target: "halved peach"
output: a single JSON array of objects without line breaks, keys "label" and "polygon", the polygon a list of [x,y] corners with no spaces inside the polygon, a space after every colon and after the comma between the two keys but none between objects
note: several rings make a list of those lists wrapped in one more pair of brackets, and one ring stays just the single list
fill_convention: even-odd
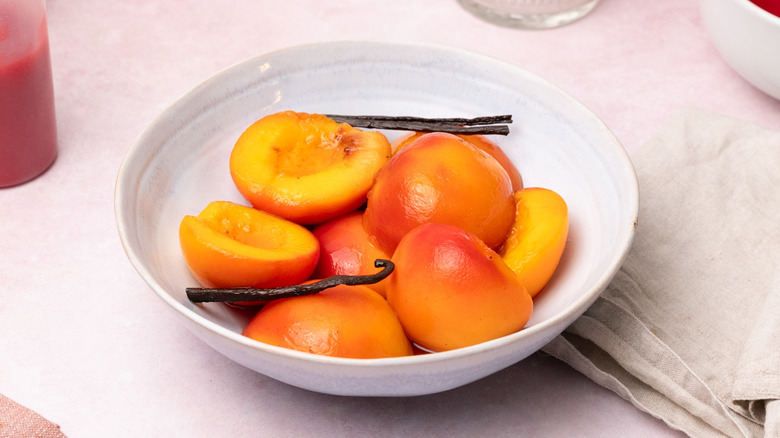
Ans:
[{"label": "halved peach", "polygon": [[[457,136],[463,139],[492,156],[497,160],[506,171],[512,182],[512,186],[514,191],[522,189],[523,185],[522,177],[519,171],[500,146],[484,135],[471,135],[457,134]],[[421,136],[426,134],[423,132],[414,132],[400,137],[391,143],[392,152],[395,153]]]},{"label": "halved peach", "polygon": [[180,245],[186,262],[197,281],[205,287],[258,287],[267,288],[299,284],[309,278],[316,266],[319,255],[319,243],[312,233],[302,226],[251,207],[225,201],[213,201],[198,216],[186,215],[181,222],[179,230]]},{"label": "halved peach", "polygon": [[557,268],[564,250],[568,234],[569,222],[567,205],[559,194],[550,189],[536,187],[523,189],[515,193],[516,207],[516,218],[509,235],[498,252],[505,262],[517,275],[523,283],[531,296],[535,297],[549,281]]},{"label": "halved peach", "polygon": [[[313,276],[317,278],[323,278],[335,275],[367,275],[374,274],[378,271],[374,263],[376,259],[390,259],[389,255],[378,247],[362,226],[363,211],[356,211],[331,220],[316,227],[312,231],[320,243],[320,259]],[[386,294],[385,287],[387,281],[383,280],[366,286],[378,292],[383,298]]]},{"label": "halved peach", "polygon": [[344,123],[338,123],[322,115],[284,111],[261,118],[244,131],[234,146],[230,158],[230,172],[237,189],[254,207],[302,224],[317,224],[356,209],[366,201],[366,194],[372,186],[375,173],[386,163],[391,154],[390,145],[386,137],[379,132],[363,131]]},{"label": "halved peach", "polygon": [[412,355],[412,348],[394,311],[380,295],[364,286],[340,285],[315,294],[271,301],[254,316],[243,332],[245,336],[272,345],[320,355],[351,358],[380,358]]}]

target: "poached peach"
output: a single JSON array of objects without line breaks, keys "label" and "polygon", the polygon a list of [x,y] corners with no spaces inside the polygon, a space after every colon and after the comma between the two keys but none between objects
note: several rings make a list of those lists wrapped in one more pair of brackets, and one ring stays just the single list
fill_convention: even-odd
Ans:
[{"label": "poached peach", "polygon": [[[520,190],[523,186],[522,176],[517,168],[505,153],[501,147],[484,135],[472,135],[456,134],[461,138],[492,156],[498,161],[510,177],[514,191]],[[423,132],[415,132],[400,137],[390,144],[394,154],[395,153],[421,136],[426,134]]]},{"label": "poached peach", "polygon": [[301,224],[317,224],[356,209],[364,203],[375,174],[387,161],[391,154],[390,144],[385,136],[379,132],[363,131],[344,123],[338,123],[322,115],[284,111],[263,117],[246,129],[236,142],[230,157],[230,172],[238,191],[255,207]]},{"label": "poached peach", "polygon": [[404,235],[421,224],[436,222],[456,226],[475,235],[492,248],[499,246],[504,240],[514,220],[515,208],[511,181],[507,173],[493,157],[457,136],[444,133],[430,133],[420,137],[396,153],[378,173],[373,187],[369,193],[363,224],[367,231],[384,251],[391,253]]},{"label": "poached peach", "polygon": [[551,279],[561,259],[567,240],[569,224],[567,204],[561,196],[553,190],[537,187],[520,189],[515,195],[516,203],[516,218],[509,235],[499,251],[503,260],[517,275],[523,283],[531,296],[535,297]]},{"label": "poached peach", "polygon": [[213,201],[196,216],[186,215],[181,222],[179,229],[180,246],[186,262],[197,281],[205,287],[225,288],[230,287],[256,287],[267,288],[298,284],[308,279],[316,267],[319,255],[319,244],[315,236],[303,226],[250,207],[226,201]]},{"label": "poached peach", "polygon": [[393,256],[395,270],[387,279],[387,300],[395,311],[409,338],[423,348],[435,351],[451,350],[487,341],[516,332],[523,328],[529,319],[533,309],[533,301],[518,278],[495,252],[475,236],[454,226],[435,223],[420,225],[403,237]]},{"label": "poached peach", "polygon": [[276,300],[268,303],[255,315],[243,332],[245,336],[269,344],[320,355],[350,358],[376,358],[406,356],[413,354],[411,345],[396,315],[385,299],[367,287],[339,285],[316,294]]},{"label": "poached peach", "polygon": [[[357,211],[331,220],[311,230],[320,243],[320,256],[318,264],[313,275],[317,278],[323,278],[335,275],[367,275],[374,274],[377,270],[374,264],[376,259],[390,259],[389,255],[378,247],[364,229],[362,223],[363,212]],[[386,279],[366,286],[377,292],[384,297],[386,293],[385,289]]]}]

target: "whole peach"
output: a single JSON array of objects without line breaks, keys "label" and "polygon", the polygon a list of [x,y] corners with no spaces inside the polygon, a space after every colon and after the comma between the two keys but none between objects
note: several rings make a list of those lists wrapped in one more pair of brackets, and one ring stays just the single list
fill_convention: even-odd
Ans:
[{"label": "whole peach", "polygon": [[405,234],[421,224],[436,222],[456,226],[477,236],[492,248],[499,246],[504,240],[510,229],[515,215],[515,205],[511,180],[507,173],[495,158],[455,135],[443,133],[430,133],[420,137],[394,155],[377,174],[374,185],[369,193],[363,224],[367,232],[375,238],[380,247],[388,253],[392,252]]},{"label": "whole peach", "polygon": [[[375,259],[390,259],[390,256],[376,245],[362,226],[363,211],[356,211],[319,225],[312,230],[320,245],[320,255],[318,265],[312,277],[323,278],[335,275],[368,275],[376,273],[378,269],[374,265]],[[383,280],[366,286],[377,292],[384,297],[386,280]]]},{"label": "whole peach", "polygon": [[[507,172],[512,182],[513,190],[516,191],[523,188],[523,182],[521,174],[515,165],[500,146],[484,135],[477,135],[457,134],[457,136],[463,139],[494,157]],[[427,134],[423,132],[414,132],[400,137],[391,143],[391,147],[394,153],[400,150],[421,136]]]},{"label": "whole peach", "polygon": [[412,347],[391,307],[380,295],[364,286],[353,286],[339,285],[315,294],[271,301],[257,313],[244,330],[243,335],[273,345],[320,355],[351,358],[379,358],[413,355]]},{"label": "whole peach", "polygon": [[492,249],[475,236],[454,226],[432,223],[419,226],[404,236],[393,255],[395,270],[388,278],[387,299],[399,318],[409,338],[421,347],[435,351],[451,350],[480,343],[513,333],[523,328],[532,314],[533,301],[515,274]]}]

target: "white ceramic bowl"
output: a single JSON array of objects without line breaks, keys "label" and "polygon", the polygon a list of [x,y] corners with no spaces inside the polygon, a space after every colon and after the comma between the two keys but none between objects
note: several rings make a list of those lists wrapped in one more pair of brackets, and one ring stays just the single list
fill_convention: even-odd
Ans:
[{"label": "white ceramic bowl", "polygon": [[[399,43],[336,42],[295,47],[250,59],[217,74],[170,106],[143,131],[128,151],[118,175],[115,202],[118,231],[130,261],[155,293],[173,310],[183,324],[211,347],[238,363],[276,379],[306,389],[339,395],[398,396],[429,394],[464,385],[516,363],[541,348],[581,315],[603,290],[621,264],[632,242],[638,206],[638,190],[634,170],[627,154],[605,125],[582,105],[547,82],[518,68],[484,56],[437,46]],[[366,360],[324,357],[266,345],[240,335],[248,316],[220,304],[194,305],[186,299],[185,287],[196,286],[180,253],[177,230],[184,214],[196,214],[212,200],[242,201],[229,176],[228,155],[241,132],[260,116],[286,109],[318,113],[407,115],[436,117],[514,114],[510,135],[496,139],[518,167],[527,186],[542,186],[558,191],[570,207],[570,238],[557,274],[538,298],[532,319],[523,331],[483,344],[448,352],[410,357]],[[401,133],[386,133],[391,139]]]},{"label": "white ceramic bowl", "polygon": [[703,23],[714,45],[726,62],[745,79],[754,86],[777,99],[780,99],[780,18],[760,8],[748,0],[700,0],[700,9]]}]

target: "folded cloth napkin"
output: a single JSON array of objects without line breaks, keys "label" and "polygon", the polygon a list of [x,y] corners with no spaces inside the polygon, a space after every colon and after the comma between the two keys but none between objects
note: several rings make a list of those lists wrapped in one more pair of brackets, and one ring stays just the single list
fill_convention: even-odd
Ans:
[{"label": "folded cloth napkin", "polygon": [[33,411],[0,394],[0,438],[66,438],[57,425],[47,420]]},{"label": "folded cloth napkin", "polygon": [[632,155],[640,186],[640,210],[635,240],[619,273],[591,308],[544,350],[676,429],[695,437],[780,437],[780,227],[780,134],[756,125],[699,110],[687,110],[674,117],[653,140]]}]

